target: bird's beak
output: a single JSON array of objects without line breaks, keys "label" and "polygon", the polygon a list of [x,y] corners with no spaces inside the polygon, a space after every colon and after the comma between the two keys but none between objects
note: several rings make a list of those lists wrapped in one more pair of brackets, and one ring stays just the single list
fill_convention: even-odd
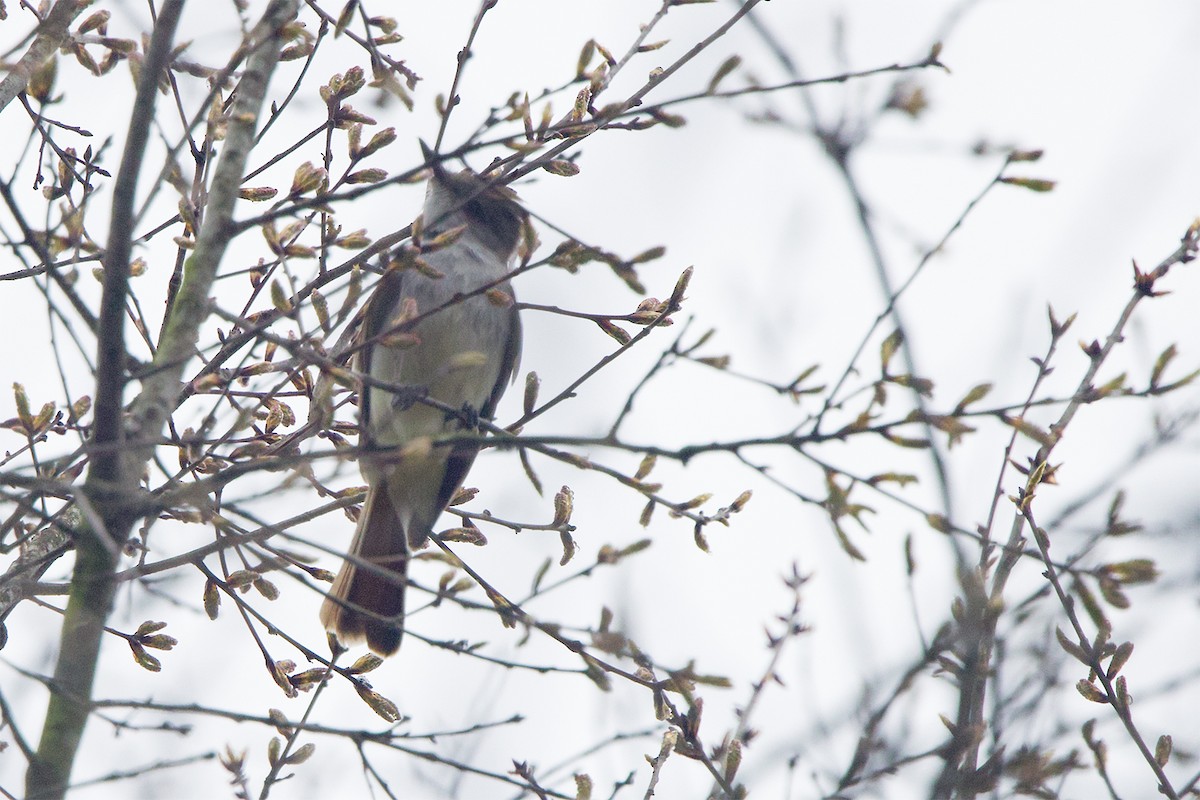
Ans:
[{"label": "bird's beak", "polygon": [[423,140],[418,139],[423,158],[427,166],[431,168],[434,178],[440,181],[445,179],[447,173],[441,162],[441,157]]}]

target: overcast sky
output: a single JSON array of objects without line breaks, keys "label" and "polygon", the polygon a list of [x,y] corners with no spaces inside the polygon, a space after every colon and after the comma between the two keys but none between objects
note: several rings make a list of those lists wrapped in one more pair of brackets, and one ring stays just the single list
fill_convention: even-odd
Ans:
[{"label": "overcast sky", "polygon": [[[1017,402],[1026,394],[1049,335],[1045,309],[1079,315],[1049,388],[1068,393],[1087,364],[1075,341],[1104,339],[1129,296],[1134,258],[1144,269],[1169,254],[1200,209],[1199,5],[1189,0],[1119,2],[769,2],[753,12],[808,78],[920,60],[939,36],[945,66],[907,74],[930,104],[916,121],[894,110],[875,118],[897,78],[893,74],[815,89],[810,96],[824,125],[866,126],[868,137],[851,162],[877,225],[890,280],[898,285],[998,171],[1004,147],[1045,150],[1041,162],[1014,166],[1009,173],[1056,181],[1054,192],[995,188],[901,301],[919,371],[936,382],[935,407],[949,410],[974,384],[996,383],[990,402]],[[843,724],[868,686],[884,692],[953,599],[949,551],[912,511],[876,500],[871,534],[849,526],[868,562],[852,563],[836,543],[826,517],[719,454],[655,472],[673,499],[716,491],[711,510],[753,487],[755,498],[729,529],[709,529],[707,555],[694,547],[689,524],[658,514],[648,531],[637,526],[641,503],[609,480],[539,461],[546,487],[570,484],[576,493],[577,538],[584,553],[650,536],[656,544],[621,574],[601,574],[541,601],[534,612],[578,626],[596,625],[602,604],[616,612],[615,624],[665,664],[696,657],[698,672],[730,676],[733,689],[705,691],[708,734],[726,729],[766,664],[763,631],[790,602],[780,579],[794,561],[813,578],[803,597],[811,633],[794,643],[755,723],[765,734],[748,753],[743,775],[760,797],[811,797],[829,786],[808,773],[846,762],[858,729]],[[580,148],[575,178],[540,173],[515,187],[532,211],[580,239],[628,255],[665,244],[667,255],[641,269],[648,295],[665,298],[686,266],[696,269],[678,323],[539,424],[538,434],[602,435],[630,390],[688,318],[691,337],[715,327],[705,355],[731,355],[733,370],[781,384],[819,363],[813,384],[834,382],[880,311],[884,297],[844,184],[809,133],[813,121],[798,91],[721,103],[702,101],[679,107],[685,127],[598,134]],[[647,693],[622,685],[603,695],[574,677],[488,671],[413,640],[372,679],[424,732],[527,712],[520,731],[443,744],[438,752],[505,771],[515,757],[548,767],[593,743],[598,732],[653,727]],[[655,0],[501,1],[479,34],[446,142],[458,144],[512,91],[535,92],[571,77],[582,42],[591,37],[620,54],[659,5]],[[680,365],[648,388],[625,430],[629,440],[673,445],[786,432],[817,409],[694,365]],[[153,611],[187,633],[160,676],[131,675],[130,659],[113,644],[100,683],[110,695],[184,701],[215,674],[250,675],[207,697],[220,707],[301,711],[273,693],[257,653],[232,613],[213,624],[165,604]],[[446,91],[477,4],[366,1],[369,13],[395,15],[405,39],[397,52],[421,77],[414,111],[354,103],[400,134],[382,166],[396,172],[418,163],[418,140],[437,136],[433,97]],[[1045,497],[1047,517],[1119,469],[1159,416],[1197,406],[1196,393],[1085,410],[1061,448],[1064,487]],[[1181,375],[1200,360],[1194,267],[1173,271],[1165,287],[1174,293],[1144,305],[1105,376],[1125,370],[1142,385],[1158,352],[1177,341]],[[1131,517],[1187,530],[1195,516],[1196,435],[1123,476]],[[597,327],[526,310],[523,371],[537,370],[548,397],[614,345]],[[6,348],[7,375],[26,384],[38,403],[62,393],[44,348],[49,330],[30,287],[9,285],[0,331]],[[787,81],[790,76],[751,25],[742,23],[648,100],[657,102],[702,88],[729,54],[744,60],[723,86]],[[640,299],[601,267],[576,276],[541,271],[516,283],[519,299],[591,312],[631,312]],[[953,512],[966,527],[984,521],[1008,431],[984,422],[980,435],[951,452]],[[500,629],[493,616],[441,608],[414,615],[411,628],[435,639],[481,637],[518,661],[579,666],[543,640],[518,650],[519,633]],[[653,67],[667,65],[730,15],[733,3],[674,8],[652,39],[670,38],[664,49],[640,56],[611,91],[631,92]],[[561,551],[554,534],[494,532],[476,564],[520,598],[538,564]],[[483,506],[506,518],[549,521],[549,503],[530,490],[512,453],[488,453],[467,483],[488,487]],[[89,80],[79,69],[62,70],[69,101],[55,113],[115,137],[105,163],[115,170],[128,102],[70,89]],[[238,30],[226,3],[190,2],[181,34],[201,56],[226,52]],[[353,207],[345,227],[390,232],[417,215],[421,188],[394,188]],[[9,660],[32,670],[47,670],[55,618],[24,608],[11,619]],[[493,784],[385,761],[409,796],[499,797]],[[273,796],[301,798],[340,788],[365,797],[356,757],[347,749],[343,769],[312,769]],[[319,643],[316,594],[281,580],[289,594],[273,610],[289,629]],[[77,778],[105,773],[116,759],[152,760],[93,721],[94,752],[78,766]],[[785,485],[821,497],[820,473],[798,456],[749,452]],[[267,735],[245,725],[162,745],[188,753],[229,743],[262,757]],[[657,752],[653,736],[583,761],[596,779],[620,780],[633,752]],[[832,464],[869,474],[892,468],[893,449],[822,449]],[[327,723],[374,725],[374,718],[343,685],[317,715]],[[698,798],[710,785],[698,764],[679,763],[656,797]],[[917,740],[937,741],[936,714],[947,699],[930,689],[907,711]],[[943,510],[920,454],[897,463],[927,480],[902,495],[925,509]],[[286,144],[324,111],[311,91],[295,100],[295,121],[272,134]],[[145,23],[142,3],[114,6],[110,34],[137,38]],[[911,604],[902,565],[904,537],[912,531],[925,583]],[[222,779],[214,766],[192,785],[162,784],[179,798],[218,797]],[[338,515],[304,531],[343,548],[353,525]],[[1180,542],[1165,535],[1153,541],[1171,579],[1186,580],[1194,564],[1169,562]],[[334,47],[313,68],[325,76],[359,62],[357,51]],[[169,269],[169,241],[145,249],[155,287]],[[1187,606],[1169,633],[1192,642],[1199,632],[1194,606]],[[800,751],[807,757],[789,795],[783,760]],[[166,591],[196,606],[196,579],[190,575]],[[595,459],[631,472],[638,458],[597,450]],[[504,400],[501,423],[519,415],[520,388]],[[250,235],[230,259],[252,259],[262,243]],[[11,758],[0,761],[0,785],[17,786]],[[116,617],[122,625],[148,617],[126,603]],[[44,697],[31,691],[22,712],[34,716]],[[867,375],[877,367],[875,339],[861,365]],[[126,797],[118,784],[80,796]],[[1139,664],[1147,683],[1172,673]],[[23,128],[15,103],[0,123]],[[295,61],[275,77],[280,88],[296,73]],[[1104,502],[1077,524],[1100,523]],[[12,399],[0,396],[0,417],[13,416]],[[781,124],[749,121],[771,109]],[[434,585],[442,566],[417,575]],[[903,782],[884,796],[910,797]],[[285,185],[294,162],[273,175]],[[1017,586],[1036,586],[1032,567]],[[1138,608],[1120,620],[1138,627]],[[1168,715],[1151,700],[1146,713]]]}]

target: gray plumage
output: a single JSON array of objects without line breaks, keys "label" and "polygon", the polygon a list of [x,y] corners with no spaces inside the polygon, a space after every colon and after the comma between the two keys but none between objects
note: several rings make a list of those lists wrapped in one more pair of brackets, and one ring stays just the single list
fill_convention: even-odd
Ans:
[{"label": "gray plumage", "polygon": [[[467,295],[504,278],[519,242],[524,212],[505,188],[491,187],[468,170],[453,176],[438,170],[429,182],[423,214],[425,242],[444,231],[465,225],[461,235],[450,244],[420,256],[441,278],[432,277],[414,269],[387,271],[367,304],[361,328],[357,369],[380,382],[408,387],[404,393],[378,386],[363,387],[360,393],[360,467],[369,487],[348,558],[337,577],[321,611],[321,623],[345,645],[365,639],[372,650],[388,656],[398,649],[402,633],[407,565],[411,549],[422,546],[442,511],[462,484],[478,450],[471,443],[424,447],[417,440],[432,439],[464,429],[463,419],[414,400],[413,393],[423,394],[455,409],[469,408],[488,420],[515,373],[520,355],[521,329],[515,305],[501,305],[484,294]],[[404,331],[414,336],[388,338],[397,328],[396,318],[408,298],[415,302],[418,315],[431,314]],[[512,289],[505,280],[496,286],[513,298]]]}]

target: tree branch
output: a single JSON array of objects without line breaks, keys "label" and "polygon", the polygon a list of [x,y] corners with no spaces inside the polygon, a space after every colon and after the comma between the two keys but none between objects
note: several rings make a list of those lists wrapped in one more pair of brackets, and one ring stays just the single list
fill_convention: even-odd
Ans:
[{"label": "tree branch", "polygon": [[25,91],[34,72],[53,57],[68,38],[68,29],[73,20],[90,5],[91,0],[59,0],[49,11],[38,27],[35,39],[17,63],[0,82],[0,112],[21,93]]},{"label": "tree branch", "polygon": [[124,308],[127,295],[130,245],[126,222],[133,207],[137,181],[152,120],[158,76],[168,63],[183,0],[168,0],[157,22],[141,76],[114,196],[112,226],[100,321],[97,372],[97,403],[92,446],[96,448],[85,491],[101,513],[96,523],[86,522],[76,529],[76,563],[61,635],[61,647],[41,739],[27,774],[27,798],[63,798],[87,718],[102,634],[115,589],[113,571],[121,543],[134,518],[127,504],[122,502],[122,490],[136,488],[136,474],[127,487],[120,466],[122,399],[125,367]]},{"label": "tree branch", "polygon": [[[137,176],[152,116],[158,77],[168,61],[183,0],[168,0],[161,10],[141,77],[128,141],[114,197],[113,225],[103,301],[93,462],[87,482],[87,495],[99,510],[99,522],[77,540],[77,561],[63,627],[62,646],[38,756],[27,774],[27,798],[63,798],[89,710],[102,629],[115,591],[114,569],[120,545],[138,513],[130,497],[165,423],[184,363],[193,350],[207,307],[205,300],[232,231],[232,211],[267,84],[278,58],[282,27],[297,14],[297,0],[275,0],[251,34],[253,50],[233,111],[224,154],[215,174],[210,205],[180,293],[179,302],[142,391],[133,405],[128,432],[123,427],[122,393],[124,377],[123,315],[128,286],[129,230]],[[127,438],[135,447],[123,447]]]}]

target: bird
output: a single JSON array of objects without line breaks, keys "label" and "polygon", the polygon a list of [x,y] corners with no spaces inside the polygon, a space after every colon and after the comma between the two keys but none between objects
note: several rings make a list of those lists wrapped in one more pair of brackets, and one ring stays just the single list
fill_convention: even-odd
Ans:
[{"label": "bird", "polygon": [[[514,295],[507,278],[528,216],[511,190],[467,170],[453,174],[434,162],[419,223],[420,242],[432,243],[423,252],[418,242],[415,255],[386,270],[366,304],[357,340],[356,369],[365,378],[360,384],[360,468],[368,487],[349,552],[322,606],[320,621],[343,647],[362,642],[381,657],[397,653],[403,634],[408,562],[414,550],[423,546],[438,518],[460,488],[480,448],[476,441],[436,444],[436,438],[471,429],[472,418],[491,419],[505,389],[516,377],[523,337]],[[455,415],[420,401],[425,397],[462,412]]]}]

